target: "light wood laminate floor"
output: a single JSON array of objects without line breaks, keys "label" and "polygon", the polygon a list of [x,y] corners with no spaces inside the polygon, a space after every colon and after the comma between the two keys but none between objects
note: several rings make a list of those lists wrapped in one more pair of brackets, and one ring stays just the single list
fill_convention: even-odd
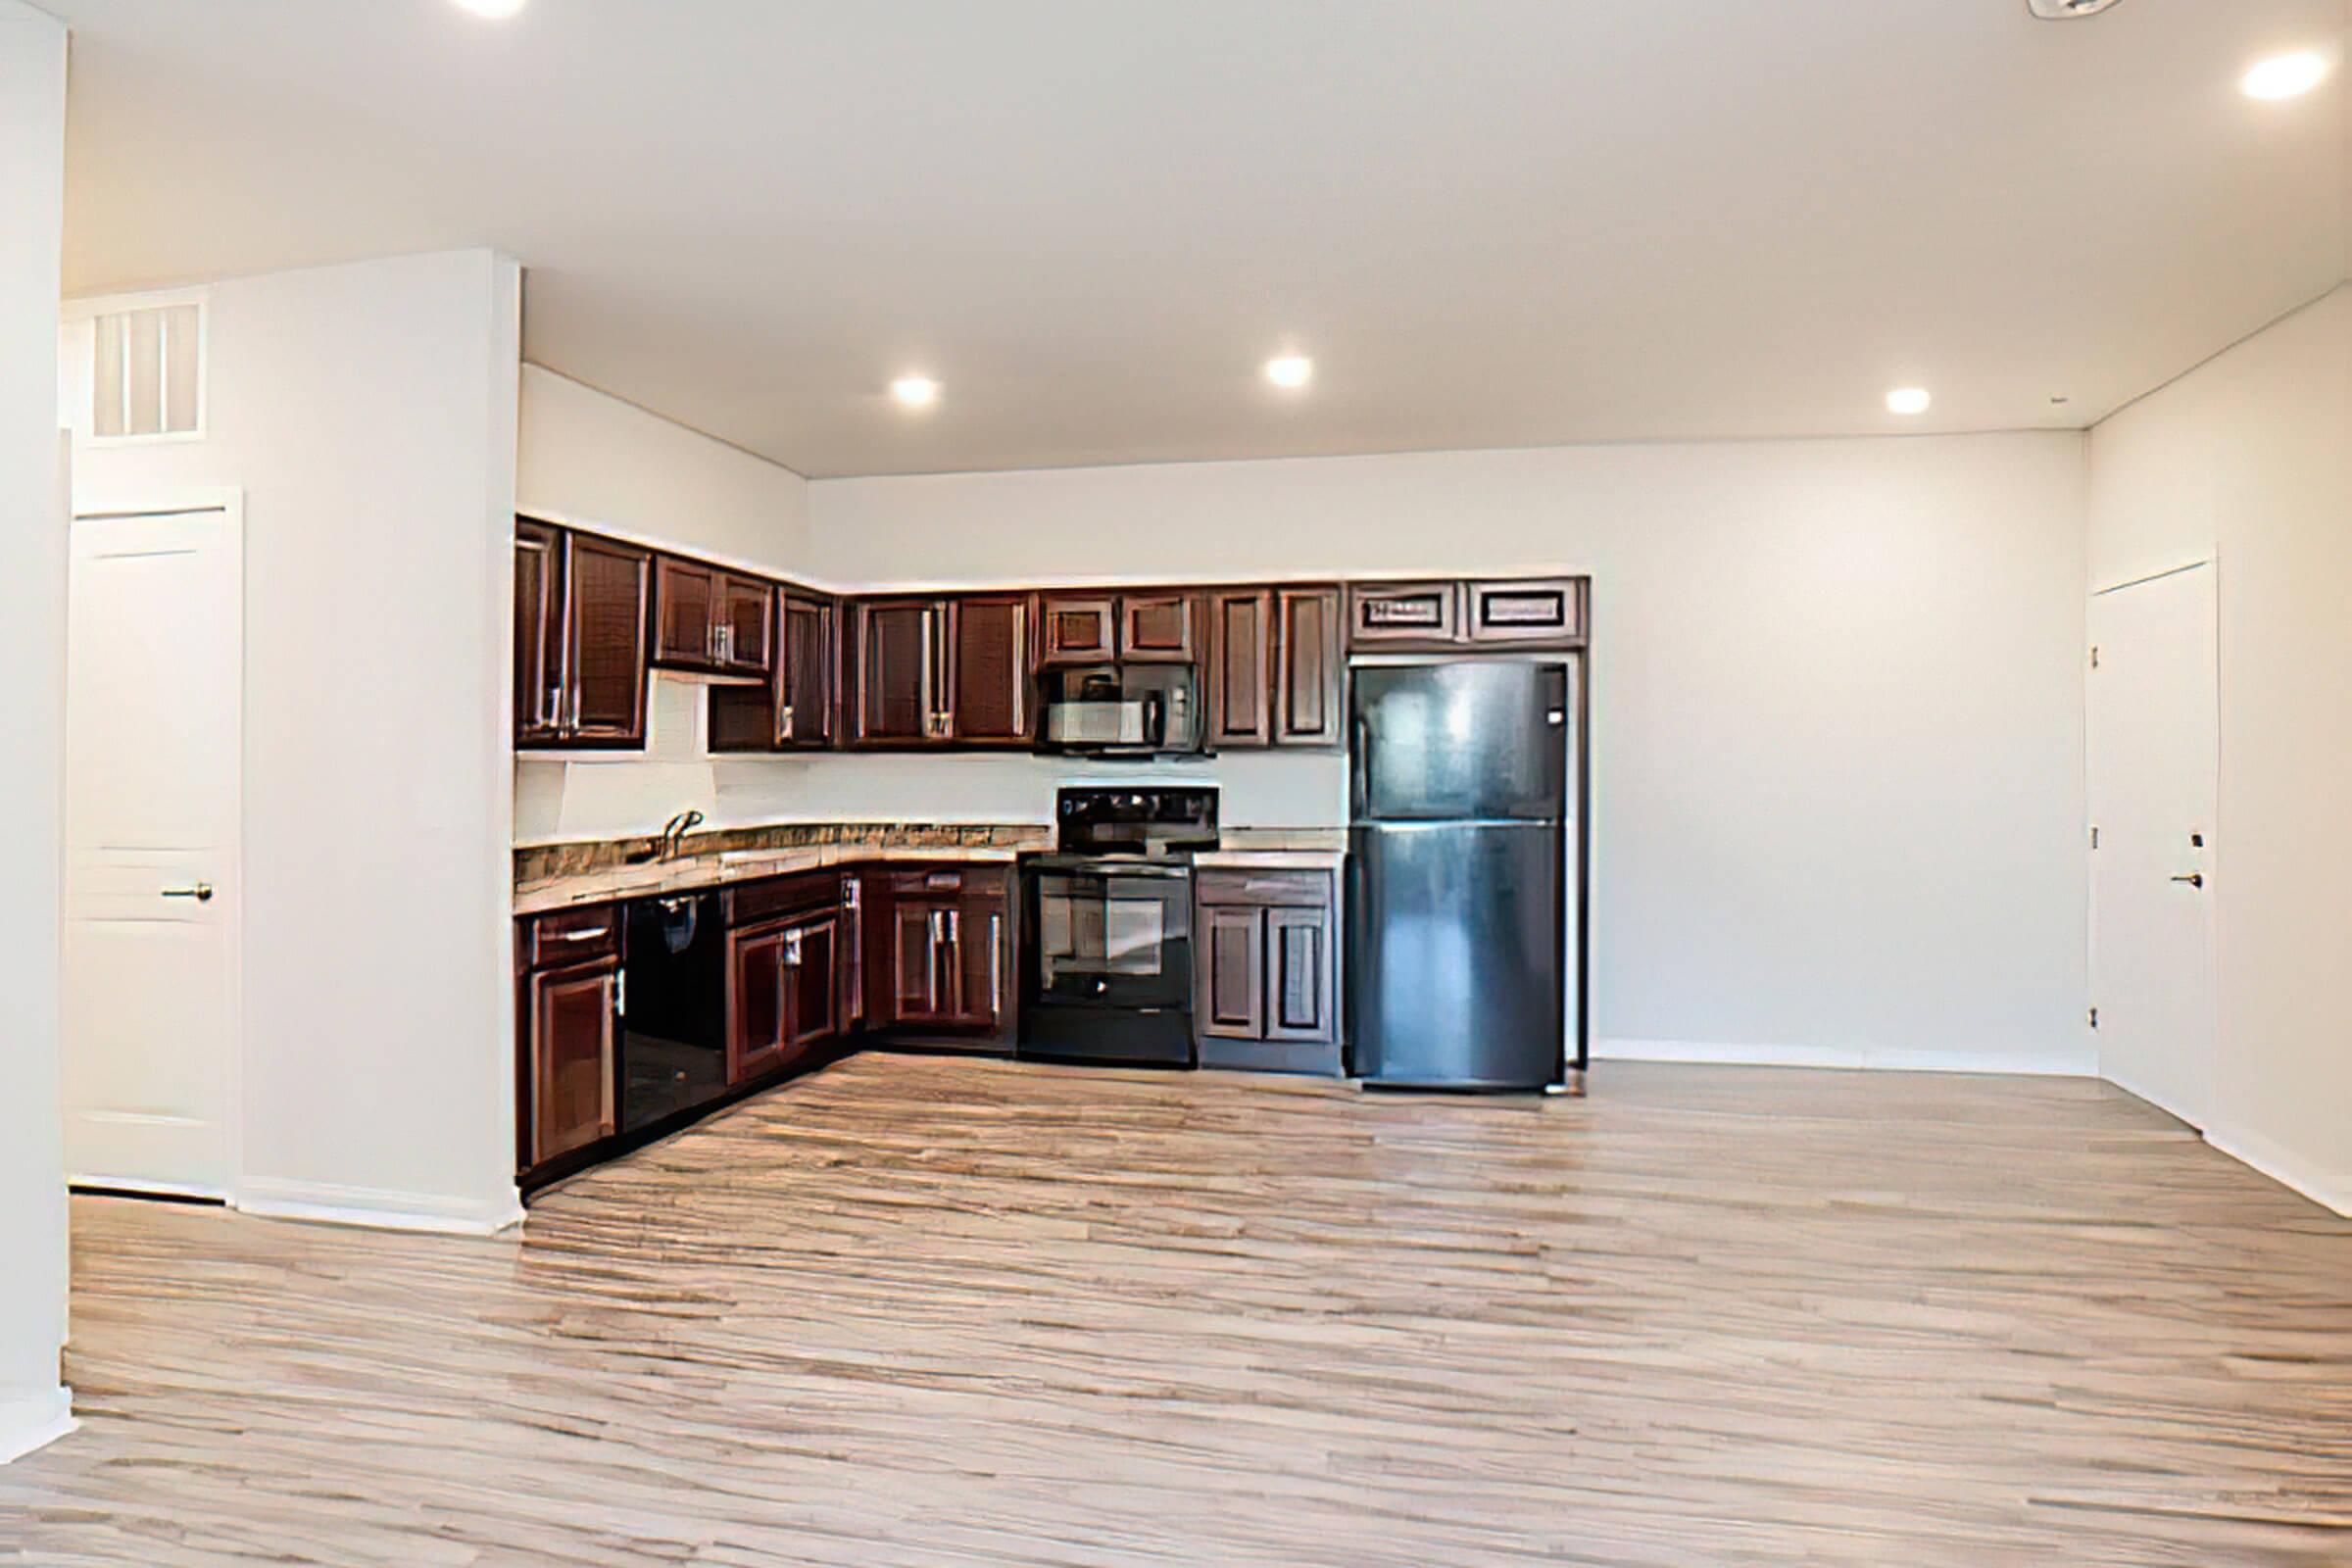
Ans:
[{"label": "light wood laminate floor", "polygon": [[341,1230],[118,1200],[75,1201],[73,1379],[83,1429],[0,1474],[0,1562],[122,1565],[926,1565],[2012,1564],[2352,1563],[2352,1227],[2218,1154],[2140,1102],[2094,1082],[1603,1065],[1586,1102],[1372,1098],[1337,1085],[868,1054],[789,1087],[544,1198],[516,1239],[464,1240]]}]

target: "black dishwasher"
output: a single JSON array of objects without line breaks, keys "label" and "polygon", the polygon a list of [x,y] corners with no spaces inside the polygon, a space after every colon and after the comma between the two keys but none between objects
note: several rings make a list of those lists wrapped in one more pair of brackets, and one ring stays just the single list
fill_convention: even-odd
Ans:
[{"label": "black dishwasher", "polygon": [[714,1100],[726,1090],[725,973],[726,937],[720,893],[715,892],[636,900],[625,905],[620,1059],[620,1131],[625,1134]]}]

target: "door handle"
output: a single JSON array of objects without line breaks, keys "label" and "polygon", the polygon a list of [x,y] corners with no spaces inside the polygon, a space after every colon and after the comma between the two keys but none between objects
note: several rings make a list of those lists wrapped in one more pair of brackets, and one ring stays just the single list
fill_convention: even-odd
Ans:
[{"label": "door handle", "polygon": [[190,886],[178,888],[165,888],[160,896],[167,898],[180,898],[191,899],[201,903],[211,902],[216,890],[210,883],[200,881]]},{"label": "door handle", "polygon": [[2176,883],[2184,883],[2201,890],[2205,880],[2201,872],[2173,876],[2170,880]]}]

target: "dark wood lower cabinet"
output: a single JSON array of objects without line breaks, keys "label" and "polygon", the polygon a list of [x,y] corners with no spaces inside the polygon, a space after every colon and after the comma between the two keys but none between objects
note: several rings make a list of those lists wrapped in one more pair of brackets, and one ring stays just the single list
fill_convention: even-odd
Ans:
[{"label": "dark wood lower cabinet", "polygon": [[1336,920],[1333,876],[1320,870],[1254,874],[1204,871],[1197,883],[1195,1022],[1201,1066],[1337,1074],[1341,1067],[1337,1004]]},{"label": "dark wood lower cabinet", "polygon": [[839,913],[831,910],[730,932],[728,957],[728,1081],[737,1086],[787,1065],[840,1034]]},{"label": "dark wood lower cabinet", "polygon": [[899,1029],[914,1034],[1002,1039],[1010,1022],[1015,932],[1007,869],[993,865],[894,871],[865,877],[866,1025],[877,1030]]},{"label": "dark wood lower cabinet", "polygon": [[540,1165],[612,1136],[617,1131],[615,1062],[618,960],[608,958],[584,964],[529,973],[523,984],[529,1040],[525,1138],[519,1163],[525,1168]]}]

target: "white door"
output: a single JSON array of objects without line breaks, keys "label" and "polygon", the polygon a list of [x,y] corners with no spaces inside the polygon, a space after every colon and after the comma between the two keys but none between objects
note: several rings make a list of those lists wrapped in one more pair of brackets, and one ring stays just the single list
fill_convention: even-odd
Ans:
[{"label": "white door", "polygon": [[2088,797],[2094,833],[2091,866],[2091,975],[2102,1075],[2201,1130],[2211,1114],[2218,1069],[2214,899],[2218,775],[2218,631],[2215,567],[2209,563],[2100,593],[2091,599],[2089,624],[2093,655],[2087,715]]},{"label": "white door", "polygon": [[235,1184],[242,631],[241,511],[233,499],[213,507],[171,512],[77,514],[73,525],[68,664],[64,960],[66,1144],[68,1177],[78,1184],[227,1197]]}]

